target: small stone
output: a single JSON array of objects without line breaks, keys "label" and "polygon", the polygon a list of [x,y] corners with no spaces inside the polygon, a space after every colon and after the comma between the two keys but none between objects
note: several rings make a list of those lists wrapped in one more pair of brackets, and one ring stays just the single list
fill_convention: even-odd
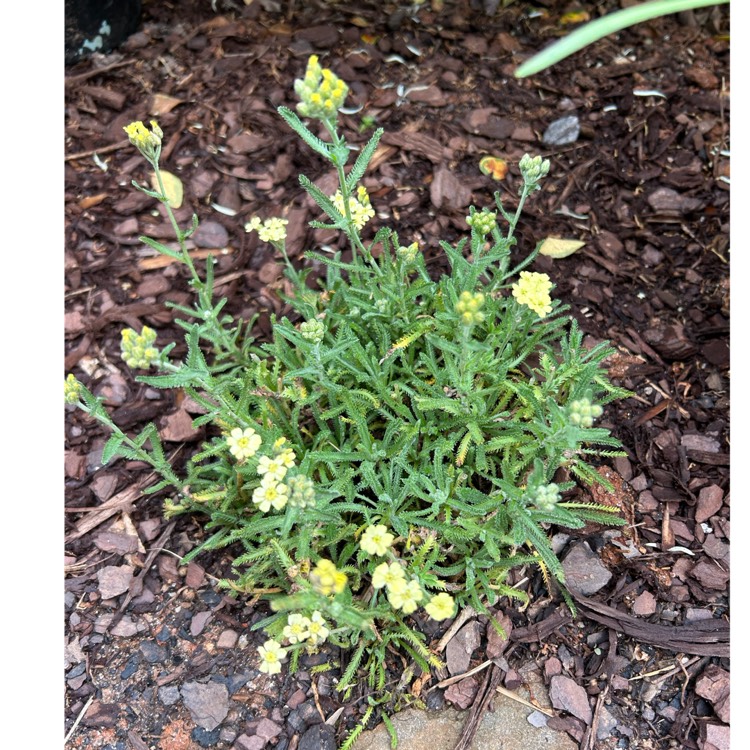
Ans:
[{"label": "small stone", "polygon": [[728,672],[716,665],[709,665],[704,670],[700,677],[696,680],[695,689],[696,694],[706,699],[712,704],[719,719],[728,724],[730,720],[730,677]]},{"label": "small stone", "polygon": [[551,657],[544,663],[544,668],[545,676],[548,678],[562,673],[562,664],[560,660],[556,657]]},{"label": "small stone", "polygon": [[554,675],[550,681],[549,696],[554,708],[567,711],[587,724],[591,724],[592,712],[585,689],[570,678],[563,675]]},{"label": "small stone", "polygon": [[702,725],[702,734],[704,738],[701,750],[730,750],[730,727],[726,725],[710,723]]},{"label": "small stone", "polygon": [[217,643],[217,648],[227,649],[231,649],[235,647],[239,638],[239,634],[235,631],[230,629],[225,629],[219,636]]},{"label": "small stone", "polygon": [[110,599],[128,591],[129,586],[134,576],[134,568],[128,564],[121,566],[107,566],[101,569],[97,573],[97,577],[99,581],[99,589],[102,599]]},{"label": "small stone", "polygon": [[580,123],[579,118],[575,115],[567,115],[552,122],[547,128],[542,138],[544,144],[554,146],[561,146],[573,143],[577,140],[580,134]]},{"label": "small stone", "polygon": [[537,728],[545,727],[547,725],[548,717],[544,714],[539,711],[534,710],[527,718],[527,721],[533,726]]},{"label": "small stone", "polygon": [[271,740],[278,736],[282,731],[282,727],[278,725],[273,721],[265,717],[260,720],[255,729],[255,734],[265,740]]},{"label": "small stone", "polygon": [[650,591],[643,591],[635,600],[632,605],[632,613],[637,616],[648,616],[653,614],[656,610],[656,598]]},{"label": "small stone", "polygon": [[205,611],[201,612],[197,612],[192,618],[190,626],[190,631],[191,635],[196,636],[202,632],[213,613],[210,611]]},{"label": "small stone", "polygon": [[200,588],[205,582],[205,570],[195,562],[192,561],[188,564],[185,579],[185,585],[191,588],[196,589]]},{"label": "small stone", "polygon": [[720,510],[723,504],[724,491],[717,485],[711,485],[701,489],[698,496],[697,504],[695,514],[695,519],[696,523],[702,523],[706,521],[714,515]]},{"label": "small stone", "polygon": [[140,650],[147,662],[153,664],[166,662],[168,655],[166,647],[159,645],[155,640],[145,640],[140,645]]},{"label": "small stone", "polygon": [[451,639],[447,645],[445,654],[447,668],[451,675],[461,674],[467,671],[469,667],[471,656],[476,648],[480,645],[481,639],[480,637],[481,627],[477,621],[473,620],[462,627],[455,636]]},{"label": "small stone", "polygon": [[600,711],[597,729],[597,739],[602,740],[606,739],[610,735],[617,725],[617,719],[608,711],[606,707],[602,706]]},{"label": "small stone", "polygon": [[682,447],[688,450],[695,450],[712,453],[718,453],[720,449],[719,441],[714,438],[703,435],[695,434],[686,434],[682,436],[681,443]]},{"label": "small stone", "polygon": [[228,244],[229,240],[229,236],[227,231],[223,225],[215,221],[207,220],[201,222],[198,228],[192,236],[192,238],[198,248],[225,248]]},{"label": "small stone", "polygon": [[124,615],[116,625],[109,631],[114,635],[120,637],[130,637],[137,634],[138,630],[138,627],[135,621],[133,621],[132,617],[128,615]]},{"label": "small stone", "polygon": [[184,683],[180,691],[185,705],[190,712],[191,716],[198,726],[211,731],[220,725],[227,715],[229,710],[229,695],[226,686],[217,682],[200,683],[196,682]]},{"label": "small stone", "polygon": [[233,746],[233,750],[262,750],[266,745],[266,741],[258,736],[252,736],[245,734],[239,736]]},{"label": "small stone", "polygon": [[584,595],[588,596],[595,593],[605,586],[612,579],[612,574],[603,564],[596,553],[591,550],[587,543],[583,542],[574,546],[566,556],[562,563],[565,576],[566,585]]},{"label": "small stone", "polygon": [[197,742],[201,747],[208,748],[216,744],[219,739],[220,732],[219,728],[209,731],[201,727],[195,727],[191,733],[191,738]]},{"label": "small stone", "polygon": [[718,567],[719,566],[715,563],[704,560],[696,564],[689,574],[694,578],[705,588],[725,591],[729,578],[729,572]]},{"label": "small stone", "polygon": [[335,733],[333,727],[325,724],[316,724],[308,729],[302,736],[298,746],[298,750],[336,750],[337,744],[335,740]]},{"label": "small stone", "polygon": [[498,613],[495,618],[504,631],[504,635],[499,634],[491,622],[488,622],[486,632],[487,640],[486,653],[488,659],[494,659],[500,657],[508,645],[513,626],[512,622],[508,616],[503,613]]},{"label": "small stone", "polygon": [[159,700],[165,705],[169,706],[174,704],[179,700],[180,696],[179,686],[174,685],[169,685],[158,688],[158,694]]},{"label": "small stone", "polygon": [[445,692],[445,699],[461,710],[468,708],[473,702],[479,687],[479,683],[475,677],[471,676],[449,686]]}]

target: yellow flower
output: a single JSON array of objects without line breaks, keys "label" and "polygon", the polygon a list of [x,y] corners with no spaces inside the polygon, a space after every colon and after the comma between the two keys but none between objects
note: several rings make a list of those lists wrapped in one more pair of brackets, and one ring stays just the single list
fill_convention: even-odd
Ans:
[{"label": "yellow flower", "polygon": [[389,590],[394,587],[398,587],[399,584],[405,584],[405,574],[401,565],[396,562],[389,563],[383,562],[375,568],[372,578],[372,584],[374,588],[379,589],[387,586]]},{"label": "yellow flower", "polygon": [[453,598],[448,594],[444,592],[433,596],[425,607],[425,609],[432,619],[440,621],[452,617],[454,612],[455,606]]},{"label": "yellow flower", "polygon": [[519,281],[512,288],[512,294],[519,303],[527,306],[543,318],[552,310],[551,298],[549,292],[553,286],[547,274],[521,271]]},{"label": "yellow flower", "polygon": [[269,512],[271,505],[277,510],[281,510],[286,506],[288,499],[288,486],[277,481],[273,476],[266,474],[261,481],[260,486],[255,489],[253,493],[252,500],[260,509],[264,513]]},{"label": "yellow flower", "polygon": [[238,427],[232,430],[227,440],[229,447],[231,453],[239,460],[250,458],[255,455],[262,442],[261,438],[251,426],[243,430]]},{"label": "yellow flower", "polygon": [[261,658],[261,663],[259,666],[259,670],[270,675],[276,674],[281,671],[281,662],[286,656],[287,651],[281,647],[280,643],[274,640],[267,640],[262,646],[258,648],[258,652]]},{"label": "yellow flower", "polygon": [[338,570],[332,561],[324,559],[320,559],[310,575],[310,579],[315,589],[324,595],[337,594],[343,591],[347,582],[347,575]]},{"label": "yellow flower", "polygon": [[301,115],[315,119],[328,120],[336,118],[338,109],[342,106],[348,92],[348,86],[342,81],[329,69],[322,69],[316,55],[312,55],[308,60],[307,68],[303,79],[295,79],[294,89],[301,101],[296,107]]},{"label": "yellow flower", "polygon": [[324,642],[329,635],[330,631],[320,612],[316,610],[312,613],[311,618],[308,624],[308,630],[309,632],[308,641],[311,645],[315,646]]},{"label": "yellow flower", "polygon": [[152,128],[151,132],[146,128],[142,121],[133,122],[123,128],[128,136],[131,143],[150,161],[155,160],[158,156],[161,147],[163,132],[155,120],[150,121]]},{"label": "yellow flower", "polygon": [[65,402],[69,404],[75,404],[79,401],[81,392],[81,384],[71,372],[66,378],[64,390]]},{"label": "yellow flower", "polygon": [[373,556],[381,556],[386,554],[394,539],[394,535],[388,532],[386,525],[378,524],[380,525],[369,526],[364,532],[360,541],[360,546],[364,551]]},{"label": "yellow flower", "polygon": [[278,457],[274,458],[270,458],[269,456],[261,456],[258,463],[257,470],[257,474],[269,476],[278,482],[284,479],[287,472],[287,468],[282,461]]},{"label": "yellow flower", "polygon": [[484,322],[485,316],[480,310],[484,303],[484,294],[480,292],[474,293],[467,291],[462,291],[455,306],[455,310],[459,315],[463,324],[468,326]]},{"label": "yellow flower", "polygon": [[411,580],[406,585],[397,587],[390,587],[388,590],[388,601],[394,609],[401,609],[405,614],[409,614],[413,612],[417,609],[418,603],[422,599],[424,595],[417,580]]},{"label": "yellow flower", "polygon": [[280,218],[270,218],[265,220],[262,227],[258,228],[258,234],[260,239],[265,242],[282,242],[286,237],[286,226],[289,220]]},{"label": "yellow flower", "polygon": [[[363,186],[359,186],[356,199],[353,195],[349,197],[349,210],[352,221],[357,229],[362,229],[369,219],[375,216],[375,212],[370,203],[370,199],[366,189]],[[334,205],[341,214],[346,215],[343,197],[339,189],[331,198]]]},{"label": "yellow flower", "polygon": [[282,634],[292,645],[308,639],[310,635],[309,627],[311,623],[310,619],[298,613],[293,613],[288,616],[287,623],[283,630]]}]

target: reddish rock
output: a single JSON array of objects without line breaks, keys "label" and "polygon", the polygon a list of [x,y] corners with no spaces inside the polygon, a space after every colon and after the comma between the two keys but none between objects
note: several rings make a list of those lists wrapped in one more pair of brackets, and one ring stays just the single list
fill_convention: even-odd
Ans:
[{"label": "reddish rock", "polygon": [[695,514],[695,522],[702,523],[706,521],[720,510],[723,504],[724,491],[718,485],[711,485],[701,489],[699,493]]},{"label": "reddish rock", "polygon": [[632,605],[632,613],[637,616],[648,616],[653,614],[656,610],[656,599],[652,593],[648,591],[644,591],[636,598]]},{"label": "reddish rock", "polygon": [[592,711],[586,690],[569,677],[562,675],[555,675],[550,679],[549,696],[554,708],[567,711],[587,724],[591,724],[592,716]]}]

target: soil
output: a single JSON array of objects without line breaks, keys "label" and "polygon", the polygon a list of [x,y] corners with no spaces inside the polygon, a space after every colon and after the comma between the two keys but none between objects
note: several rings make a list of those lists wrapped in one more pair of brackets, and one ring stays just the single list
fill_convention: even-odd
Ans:
[{"label": "soil", "polygon": [[[300,172],[327,186],[331,176],[274,112],[277,105],[295,106],[292,84],[314,52],[351,86],[343,126],[352,142],[365,143],[373,121],[387,132],[365,181],[379,218],[422,246],[437,274],[443,266],[438,240],[453,242],[465,234],[468,204],[491,207],[495,190],[512,209],[519,184],[518,160],[526,151],[552,159],[551,174],[524,210],[517,237],[525,253],[546,236],[583,240],[584,248],[562,259],[539,256],[532,269],[549,274],[591,342],[607,339],[619,350],[609,363],[611,377],[635,395],[609,407],[603,420],[623,442],[628,454],[602,466],[619,491],[596,500],[617,503],[633,522],[629,538],[589,528],[586,534],[558,537],[561,553],[592,555],[610,575],[580,602],[576,618],[534,570],[521,571],[533,603],[526,609],[505,601],[498,609],[513,626],[497,679],[512,691],[530,664],[538,665],[548,685],[560,674],[584,688],[591,716],[558,705],[553,723],[586,748],[728,748],[729,422],[729,6],[646,22],[603,40],[531,79],[516,80],[511,73],[521,61],[566,31],[561,3],[537,2],[538,16],[523,2],[488,12],[481,3],[292,3],[183,1],[179,3],[144,2],[140,28],[119,49],[66,67],[66,355],[65,368],[105,399],[118,425],[133,432],[154,419],[177,463],[198,442],[181,395],[139,385],[118,354],[120,328],[152,326],[161,345],[177,341],[176,356],[185,351],[183,336],[164,303],[190,301],[183,269],[161,262],[138,236],[169,239],[169,226],[153,200],[133,190],[131,180],[148,183],[146,164],[124,137],[123,125],[156,117],[166,136],[162,164],[184,183],[183,223],[195,212],[202,224],[194,239],[195,258],[217,255],[216,293],[229,298],[228,311],[247,319],[259,313],[256,335],[268,336],[270,312],[283,314],[281,260],[242,227],[253,216],[287,216],[290,255],[336,241],[332,234],[307,227],[317,216],[296,180]],[[162,496],[141,494],[151,480],[145,466],[122,460],[100,466],[106,432],[80,412],[66,413],[65,479],[66,731],[69,748],[123,748],[168,750],[331,747],[342,741],[368,703],[362,694],[341,702],[333,672],[311,673],[316,660],[303,661],[301,672],[270,677],[259,672],[255,648],[264,635],[249,628],[265,614],[263,603],[227,597],[216,581],[230,574],[231,554],[206,556],[184,566],[179,559],[204,538],[200,518],[163,519]],[[549,123],[570,114],[579,117],[580,134],[565,146],[542,140]],[[479,160],[487,154],[503,158],[511,169],[501,182],[479,172]],[[465,695],[432,690],[428,705],[459,704]],[[470,666],[488,658],[484,628]],[[440,678],[434,675],[421,683],[423,699]],[[618,4],[603,1],[592,15],[614,10]]]}]

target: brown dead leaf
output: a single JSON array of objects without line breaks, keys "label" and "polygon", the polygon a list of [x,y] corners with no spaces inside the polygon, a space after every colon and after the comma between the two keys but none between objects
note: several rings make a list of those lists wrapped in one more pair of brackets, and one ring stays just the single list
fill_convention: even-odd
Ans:
[{"label": "brown dead leaf", "polygon": [[157,117],[168,113],[178,105],[184,103],[184,100],[161,93],[157,93],[152,96],[149,108],[149,113],[152,115]]},{"label": "brown dead leaf", "polygon": [[98,193],[100,194],[85,197],[79,200],[78,204],[80,208],[85,210],[100,204],[102,202],[109,197],[109,193]]}]

